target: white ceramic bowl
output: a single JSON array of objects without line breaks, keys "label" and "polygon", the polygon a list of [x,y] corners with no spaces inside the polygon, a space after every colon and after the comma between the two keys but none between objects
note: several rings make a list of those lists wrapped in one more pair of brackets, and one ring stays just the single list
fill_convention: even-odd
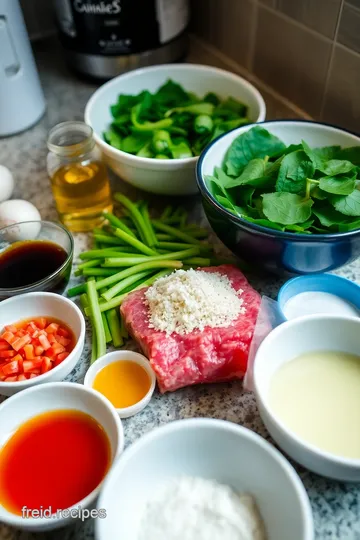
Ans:
[{"label": "white ceramic bowl", "polygon": [[[27,390],[10,398],[0,405],[0,448],[18,427],[31,418],[41,413],[59,409],[72,409],[86,413],[93,417],[104,429],[109,439],[111,446],[111,459],[112,463],[123,450],[124,440],[122,424],[118,416],[107,400],[100,394],[79,384],[64,382],[60,383],[50,383]],[[23,518],[7,511],[0,504],[0,522],[22,529],[33,531],[44,531],[62,527],[67,524],[74,521],[73,517],[31,518]],[[85,509],[92,506],[101,489],[101,484],[86,497],[74,505],[69,509]],[[49,481],[51,481],[51,471],[49,471]]]},{"label": "white ceramic bowl", "polygon": [[117,538],[124,540],[136,540],[138,527],[143,506],[161,484],[169,477],[187,475],[213,479],[229,485],[236,491],[251,493],[255,498],[265,523],[269,540],[313,540],[312,514],[308,498],[302,483],[293,468],[279,452],[258,435],[247,429],[225,421],[209,419],[190,419],[177,421],[151,431],[129,448],[117,462],[105,483],[98,501],[98,508],[107,508],[107,518],[95,522],[95,535],[97,540],[106,540]]},{"label": "white ceramic bowl", "polygon": [[76,339],[76,344],[73,350],[63,362],[48,372],[26,381],[16,382],[4,382],[0,381],[0,395],[4,395],[9,396],[26,388],[47,382],[61,381],[72,371],[80,358],[84,346],[85,332],[85,320],[80,310],[73,301],[57,294],[46,292],[34,292],[15,296],[1,302],[0,313],[0,332],[7,325],[23,320],[42,316],[47,317],[52,317],[63,321],[70,327],[74,334]]},{"label": "white ceramic bowl", "polygon": [[280,366],[302,354],[313,351],[330,350],[347,352],[358,355],[360,350],[360,318],[343,318],[331,315],[313,315],[286,322],[279,326],[268,335],[258,349],[254,364],[254,387],[260,415],[270,434],[282,449],[296,461],[308,469],[321,475],[343,481],[360,481],[360,460],[340,457],[319,449],[303,440],[287,428],[272,411],[268,398],[270,382]]},{"label": "white ceramic bowl", "polygon": [[173,64],[149,67],[135,70],[115,78],[100,87],[92,96],[86,105],[85,114],[85,122],[93,128],[95,140],[102,152],[106,161],[112,170],[125,181],[141,189],[158,194],[173,195],[187,195],[197,193],[195,174],[196,158],[160,160],[135,156],[116,149],[105,142],[103,138],[103,132],[107,130],[112,121],[110,106],[117,102],[119,94],[137,94],[144,90],[155,91],[170,78],[179,83],[187,90],[202,96],[211,91],[216,93],[223,98],[233,97],[247,104],[249,108],[249,117],[251,121],[256,122],[265,120],[266,108],[262,96],[254,86],[241,77],[227,71],[212,67],[192,64]]},{"label": "white ceramic bowl", "polygon": [[[99,371],[105,366],[118,361],[131,361],[141,366],[145,370],[149,377],[151,382],[149,390],[145,396],[137,403],[132,406],[124,408],[115,408],[120,418],[127,418],[133,416],[143,410],[149,403],[154,392],[156,384],[156,376],[150,365],[150,363],[146,357],[133,351],[122,350],[109,353],[96,360],[89,368],[85,376],[84,385],[90,388],[93,387],[94,380]],[[119,388],[119,392],[121,392],[121,388]]]}]

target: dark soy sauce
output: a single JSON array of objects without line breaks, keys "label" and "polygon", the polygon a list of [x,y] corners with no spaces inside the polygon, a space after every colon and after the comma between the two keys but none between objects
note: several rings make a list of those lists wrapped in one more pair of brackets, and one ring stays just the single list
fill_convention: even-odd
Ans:
[{"label": "dark soy sauce", "polygon": [[42,241],[20,241],[15,243],[0,254],[0,288],[15,288],[22,287],[33,284],[49,276],[61,267],[67,258],[67,252],[59,245],[49,241]]}]

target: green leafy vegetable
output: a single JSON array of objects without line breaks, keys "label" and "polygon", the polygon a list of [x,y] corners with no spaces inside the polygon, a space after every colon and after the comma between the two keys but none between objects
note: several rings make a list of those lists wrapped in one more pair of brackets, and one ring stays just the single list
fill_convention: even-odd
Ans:
[{"label": "green leafy vegetable", "polygon": [[320,179],[319,184],[320,189],[329,193],[340,195],[347,195],[351,194],[354,190],[356,185],[356,178],[347,177],[325,176]]},{"label": "green leafy vegetable", "polygon": [[211,92],[205,95],[202,99],[192,92],[188,92],[173,80],[169,80],[154,93],[145,90],[136,95],[119,95],[117,102],[110,107],[113,120],[110,126],[103,134],[104,139],[107,143],[120,150],[142,157],[160,159],[180,159],[189,157],[198,156],[209,142],[218,136],[236,127],[251,122],[247,117],[247,106],[231,97],[222,101],[219,96]]},{"label": "green leafy vegetable", "polygon": [[285,149],[285,145],[277,138],[264,129],[258,126],[256,126],[240,136],[232,143],[226,154],[223,166],[228,175],[233,176],[238,176],[246,165],[254,158],[265,158],[266,156],[270,157]]},{"label": "green leafy vegetable", "polygon": [[360,191],[354,190],[352,193],[346,196],[332,196],[331,201],[336,210],[337,210],[343,214],[349,216],[360,216]]},{"label": "green leafy vegetable", "polygon": [[282,161],[280,166],[278,178],[276,184],[276,191],[281,192],[286,192],[305,195],[306,189],[306,180],[314,175],[314,167],[312,162],[308,158],[304,151],[300,150],[297,150],[286,155]]},{"label": "green leafy vegetable", "polygon": [[360,228],[360,146],[341,149],[340,145],[320,148],[312,148],[304,141],[300,144],[293,144],[286,147],[284,143],[260,126],[256,126],[236,138],[227,150],[221,167],[215,167],[214,174],[204,177],[209,189],[220,205],[235,215],[255,224],[278,230],[302,234],[345,232]]},{"label": "green leafy vegetable", "polygon": [[290,225],[304,222],[310,218],[313,201],[309,199],[304,199],[298,195],[290,193],[280,192],[282,193],[275,193],[263,194],[263,212],[270,221],[286,225]]}]

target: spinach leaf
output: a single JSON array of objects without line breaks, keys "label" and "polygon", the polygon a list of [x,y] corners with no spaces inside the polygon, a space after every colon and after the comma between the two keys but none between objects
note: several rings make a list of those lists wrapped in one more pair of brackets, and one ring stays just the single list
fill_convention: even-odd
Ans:
[{"label": "spinach leaf", "polygon": [[256,126],[241,135],[235,139],[226,153],[223,166],[228,175],[233,176],[239,176],[245,166],[254,158],[263,158],[266,156],[272,156],[285,149],[284,143],[260,126]]},{"label": "spinach leaf", "polygon": [[273,222],[266,219],[257,219],[247,216],[243,219],[245,219],[250,222],[261,226],[271,228],[277,230],[283,231],[284,229],[285,228],[278,224]]},{"label": "spinach leaf", "polygon": [[339,232],[346,232],[360,228],[360,219],[356,219],[346,223],[339,224]]},{"label": "spinach leaf", "polygon": [[252,187],[245,187],[239,191],[236,196],[237,202],[239,202],[241,206],[246,207],[250,207],[252,204],[252,198],[254,194],[256,188]]},{"label": "spinach leaf", "polygon": [[235,178],[232,178],[226,175],[228,180],[225,186],[227,189],[236,187],[244,185],[250,185],[258,187],[262,187],[268,183],[268,179],[262,180],[265,174],[266,166],[266,160],[259,158],[255,158],[248,163],[239,177]]},{"label": "spinach leaf", "polygon": [[276,192],[278,193],[263,194],[263,211],[266,217],[271,221],[285,225],[291,225],[307,221],[311,215],[311,208],[314,202],[310,199],[304,199],[298,195],[284,192]]},{"label": "spinach leaf", "polygon": [[226,191],[221,181],[215,176],[207,175],[206,174],[205,179],[210,191],[214,196],[217,200],[219,195],[226,198],[230,201],[231,205],[235,204],[233,197]]},{"label": "spinach leaf", "polygon": [[354,177],[328,176],[320,178],[319,188],[324,191],[332,194],[343,195],[347,195],[351,194],[354,190],[356,186],[356,178]]},{"label": "spinach leaf", "polygon": [[219,167],[215,167],[214,172],[215,175],[224,188],[228,188],[229,183],[233,180],[231,177],[227,176],[225,172]]},{"label": "spinach leaf", "polygon": [[315,186],[312,186],[310,193],[312,198],[319,200],[326,200],[328,197],[328,193],[325,193],[327,192],[321,190],[319,187],[314,185]]},{"label": "spinach leaf", "polygon": [[345,160],[349,161],[355,165],[360,167],[360,146],[353,146],[355,147],[351,147],[340,149],[339,150],[336,155],[335,158],[341,160]]},{"label": "spinach leaf", "polygon": [[333,146],[328,147],[311,149],[305,141],[302,141],[302,145],[305,152],[311,160],[315,168],[320,171],[329,176],[333,176],[346,173],[354,169],[354,165],[349,161],[345,160],[333,159],[338,153],[341,147]]},{"label": "spinach leaf", "polygon": [[305,195],[306,189],[306,182],[307,178],[311,178],[314,172],[314,166],[303,150],[297,150],[297,151],[290,153],[284,157],[281,164],[278,177],[276,184],[276,192],[286,192]]},{"label": "spinach leaf", "polygon": [[349,216],[360,216],[360,190],[355,190],[349,195],[345,196],[337,195],[333,195],[330,200],[336,210],[337,210],[343,214]]},{"label": "spinach leaf", "polygon": [[320,170],[329,176],[333,176],[347,173],[353,170],[355,166],[349,161],[345,160],[338,160],[332,159],[325,163]]},{"label": "spinach leaf", "polygon": [[312,208],[312,212],[319,220],[321,225],[325,227],[330,227],[337,226],[342,223],[343,223],[347,220],[345,216],[341,213],[334,209],[332,206],[323,204],[324,205],[317,205]]},{"label": "spinach leaf", "polygon": [[300,225],[287,225],[285,228],[286,231],[295,232],[305,234],[311,234],[311,232],[307,230],[313,225],[314,221],[310,219]]},{"label": "spinach leaf", "polygon": [[226,209],[235,215],[239,217],[247,218],[246,217],[246,213],[247,215],[246,209],[243,208],[237,205],[232,204],[230,200],[220,195],[217,198],[218,202]]},{"label": "spinach leaf", "polygon": [[302,139],[302,146],[305,152],[313,163],[315,168],[321,170],[326,162],[335,158],[340,149],[340,146],[331,146],[319,148],[312,148]]}]

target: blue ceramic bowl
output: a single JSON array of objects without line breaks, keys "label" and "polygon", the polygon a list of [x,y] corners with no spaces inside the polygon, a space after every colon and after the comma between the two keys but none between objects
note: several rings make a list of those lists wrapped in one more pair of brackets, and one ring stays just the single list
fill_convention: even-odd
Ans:
[{"label": "blue ceramic bowl", "polygon": [[[218,138],[207,147],[200,156],[197,166],[197,181],[206,215],[212,228],[219,238],[235,255],[249,263],[265,270],[288,275],[326,272],[338,268],[355,260],[360,254],[360,230],[343,233],[309,235],[278,231],[253,224],[233,214],[220,205],[211,194],[205,180],[206,175],[212,175],[215,166],[220,166],[228,148],[239,135],[252,128],[252,124],[234,130]],[[260,123],[264,128],[281,139],[286,144],[299,144],[303,138],[312,147],[319,147],[331,145],[350,146],[360,146],[360,137],[343,129],[315,122],[288,120],[279,120]]]}]

